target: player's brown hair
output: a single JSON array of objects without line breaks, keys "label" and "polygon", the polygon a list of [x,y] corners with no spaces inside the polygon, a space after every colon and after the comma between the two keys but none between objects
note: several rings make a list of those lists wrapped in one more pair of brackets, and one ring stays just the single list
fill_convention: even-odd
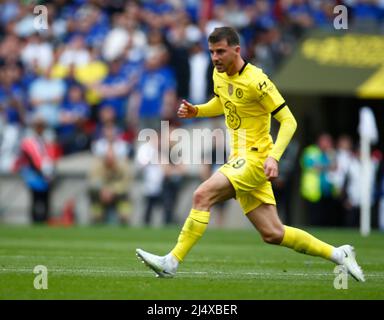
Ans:
[{"label": "player's brown hair", "polygon": [[217,27],[219,28],[215,28],[213,32],[209,35],[208,40],[209,43],[216,43],[223,40],[227,40],[228,45],[231,46],[235,46],[240,44],[240,39],[238,33],[233,28],[229,27]]}]

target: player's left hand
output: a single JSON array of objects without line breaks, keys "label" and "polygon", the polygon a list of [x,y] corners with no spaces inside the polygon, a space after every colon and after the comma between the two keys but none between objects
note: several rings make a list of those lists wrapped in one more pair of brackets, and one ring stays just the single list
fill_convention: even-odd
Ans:
[{"label": "player's left hand", "polygon": [[267,180],[271,181],[276,178],[278,177],[278,164],[277,160],[272,157],[267,157],[267,158],[264,164],[264,172],[266,176]]}]

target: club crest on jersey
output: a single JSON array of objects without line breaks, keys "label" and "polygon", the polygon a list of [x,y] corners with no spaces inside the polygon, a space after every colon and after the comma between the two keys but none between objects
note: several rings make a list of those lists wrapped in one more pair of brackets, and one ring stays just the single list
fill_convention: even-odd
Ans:
[{"label": "club crest on jersey", "polygon": [[243,97],[243,93],[242,89],[238,88],[236,90],[236,97],[240,99]]},{"label": "club crest on jersey", "polygon": [[233,85],[232,84],[228,84],[228,94],[231,95],[233,94]]}]

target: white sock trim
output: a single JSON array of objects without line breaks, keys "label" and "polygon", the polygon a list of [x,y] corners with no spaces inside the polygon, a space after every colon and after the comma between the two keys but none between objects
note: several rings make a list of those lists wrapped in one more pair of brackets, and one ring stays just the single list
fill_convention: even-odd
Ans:
[{"label": "white sock trim", "polygon": [[342,249],[341,251],[339,248],[334,248],[331,255],[330,260],[339,265],[343,264],[342,263],[343,255]]},{"label": "white sock trim", "polygon": [[172,266],[177,268],[177,267],[179,263],[178,259],[171,253],[170,253],[166,255],[166,259],[170,262]]}]

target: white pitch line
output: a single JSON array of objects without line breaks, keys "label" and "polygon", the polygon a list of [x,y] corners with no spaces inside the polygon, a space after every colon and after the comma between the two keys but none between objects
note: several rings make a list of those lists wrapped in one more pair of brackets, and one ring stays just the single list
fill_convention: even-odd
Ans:
[{"label": "white pitch line", "polygon": [[[216,272],[211,272],[203,271],[199,272],[195,271],[181,271],[177,274],[188,275],[211,275],[234,276],[271,276],[269,277],[278,276],[282,276],[286,277],[297,276],[304,277],[308,276],[327,277],[333,276],[333,272],[325,273],[304,273],[276,272],[245,272],[241,273],[237,272],[236,273],[215,271]],[[111,275],[115,274],[124,275],[143,275],[152,274],[153,272],[149,270],[147,271],[122,270],[94,269],[72,269],[64,268],[66,269],[54,268],[52,269],[48,268],[48,272],[52,273],[73,274],[90,274],[88,275],[97,274],[104,274]],[[31,273],[34,271],[29,268],[0,268],[0,273]],[[384,273],[373,273],[368,275],[369,278],[373,277],[378,278],[384,278]]]},{"label": "white pitch line", "polygon": [[[86,273],[91,274],[95,273],[96,274],[148,274],[153,272],[149,270],[145,271],[123,270],[119,270],[111,269],[113,270],[103,269],[69,269],[67,268],[63,269],[53,268],[48,268],[48,272],[65,273],[78,273],[82,274]],[[178,274],[193,275],[201,275],[208,274],[229,276],[234,275],[253,275],[257,276],[276,275],[280,274],[283,275],[293,275],[304,276],[309,274],[305,273],[294,273],[296,274],[288,273],[277,273],[255,272],[236,273],[216,271],[212,272],[204,271],[179,271]],[[1,268],[0,272],[7,273],[11,272],[14,273],[20,272],[23,273],[31,273],[33,269],[25,268]],[[310,274],[312,275],[322,276],[331,275],[326,273],[319,274]]]}]

